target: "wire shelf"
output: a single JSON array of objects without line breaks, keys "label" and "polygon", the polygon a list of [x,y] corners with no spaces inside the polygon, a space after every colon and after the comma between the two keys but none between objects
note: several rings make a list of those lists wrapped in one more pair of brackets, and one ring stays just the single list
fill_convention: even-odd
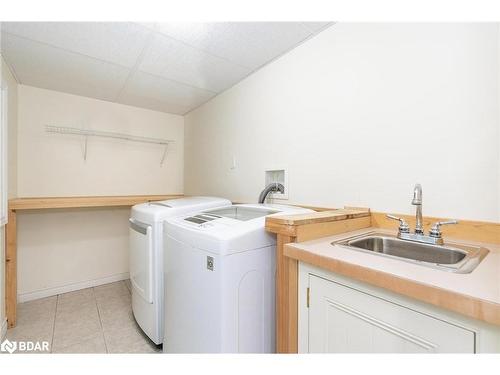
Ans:
[{"label": "wire shelf", "polygon": [[86,160],[87,152],[87,141],[88,137],[98,137],[105,138],[120,139],[129,141],[162,145],[165,146],[163,154],[159,165],[163,165],[169,144],[175,143],[175,141],[167,139],[155,138],[138,136],[127,134],[112,132],[92,130],[81,129],[69,127],[54,126],[50,125],[45,125],[45,131],[51,133],[65,134],[76,135],[85,137],[84,154],[84,160]]}]

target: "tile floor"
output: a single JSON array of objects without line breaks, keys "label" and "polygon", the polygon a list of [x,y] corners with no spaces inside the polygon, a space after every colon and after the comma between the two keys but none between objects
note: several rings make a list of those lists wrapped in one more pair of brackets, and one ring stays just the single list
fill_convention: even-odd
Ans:
[{"label": "tile floor", "polygon": [[130,284],[128,280],[104,285],[18,304],[18,322],[15,328],[8,330],[7,338],[11,340],[49,341],[51,353],[152,353],[161,352],[161,348],[157,346],[144,335],[134,319],[131,308]]}]

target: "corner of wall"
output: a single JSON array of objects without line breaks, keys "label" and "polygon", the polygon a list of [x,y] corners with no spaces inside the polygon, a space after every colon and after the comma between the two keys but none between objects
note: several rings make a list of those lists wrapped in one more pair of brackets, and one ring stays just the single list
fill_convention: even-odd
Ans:
[{"label": "corner of wall", "polygon": [[[17,106],[17,92],[18,82],[5,60],[3,56],[0,56],[1,79],[2,85],[7,87],[8,93],[8,137],[7,141],[8,149],[8,199],[17,196]],[[4,299],[5,293],[5,230],[2,226],[0,229],[0,339],[3,339],[7,329]]]},{"label": "corner of wall", "polygon": [[17,143],[18,121],[18,90],[19,82],[2,55],[1,61],[2,75],[2,81],[7,86],[8,92],[8,198],[12,198],[17,197]]},{"label": "corner of wall", "polygon": [[497,85],[497,103],[498,107],[497,114],[497,135],[499,147],[497,149],[497,164],[498,162],[497,169],[497,189],[498,193],[497,202],[497,218],[500,222],[500,23],[497,23],[497,77],[496,81]]}]

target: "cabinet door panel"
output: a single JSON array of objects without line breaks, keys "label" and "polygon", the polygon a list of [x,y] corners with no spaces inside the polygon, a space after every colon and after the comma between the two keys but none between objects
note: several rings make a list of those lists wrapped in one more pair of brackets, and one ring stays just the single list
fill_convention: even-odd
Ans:
[{"label": "cabinet door panel", "polygon": [[352,353],[440,353],[446,352],[463,353],[473,353],[475,345],[475,333],[468,330],[374,296],[340,284],[311,275],[310,280],[309,335],[309,352]]}]

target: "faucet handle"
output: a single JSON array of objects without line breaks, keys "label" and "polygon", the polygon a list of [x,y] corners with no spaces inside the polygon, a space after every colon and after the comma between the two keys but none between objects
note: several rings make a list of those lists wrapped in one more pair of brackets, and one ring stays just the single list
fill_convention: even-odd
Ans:
[{"label": "faucet handle", "polygon": [[429,234],[430,237],[437,238],[441,238],[442,236],[442,234],[440,228],[443,225],[459,224],[457,220],[450,220],[448,221],[444,221],[436,222],[431,228]]},{"label": "faucet handle", "polygon": [[409,233],[410,231],[410,229],[408,223],[402,218],[387,214],[386,217],[393,220],[398,220],[400,223],[398,230],[399,230],[399,233]]}]

